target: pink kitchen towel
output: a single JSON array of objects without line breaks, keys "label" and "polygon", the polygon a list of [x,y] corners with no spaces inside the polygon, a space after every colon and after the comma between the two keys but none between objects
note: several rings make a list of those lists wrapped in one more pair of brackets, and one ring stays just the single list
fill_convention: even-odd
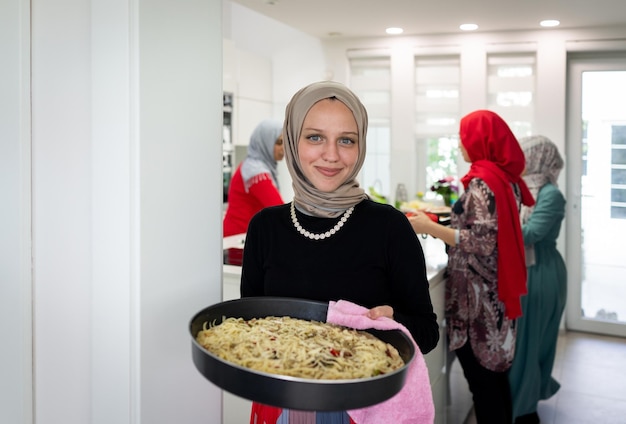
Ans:
[{"label": "pink kitchen towel", "polygon": [[435,415],[434,406],[428,372],[423,355],[406,327],[392,319],[381,317],[375,320],[370,319],[367,315],[368,309],[348,301],[340,300],[329,302],[327,322],[361,330],[371,328],[382,330],[400,329],[412,340],[416,350],[414,359],[409,367],[405,384],[398,394],[379,404],[369,407],[347,411],[351,418],[358,424],[379,424],[383,423],[406,424],[433,424]]}]

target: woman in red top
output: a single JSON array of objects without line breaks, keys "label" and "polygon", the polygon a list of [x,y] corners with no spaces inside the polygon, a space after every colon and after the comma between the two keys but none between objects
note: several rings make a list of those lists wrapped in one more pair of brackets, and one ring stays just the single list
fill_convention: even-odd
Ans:
[{"label": "woman in red top", "polygon": [[230,236],[247,232],[248,224],[253,215],[265,207],[279,205],[284,203],[280,194],[277,176],[277,161],[283,160],[284,154],[282,131],[282,121],[267,119],[258,124],[251,136],[247,156],[235,171],[230,183],[228,195],[228,205],[223,223],[223,237]]}]

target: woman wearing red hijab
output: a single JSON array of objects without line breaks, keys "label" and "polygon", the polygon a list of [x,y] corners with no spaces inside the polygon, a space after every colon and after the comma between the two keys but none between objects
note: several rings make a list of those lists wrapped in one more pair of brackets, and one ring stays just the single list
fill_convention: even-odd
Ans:
[{"label": "woman wearing red hijab", "polygon": [[453,206],[450,227],[443,226],[432,221],[422,213],[410,218],[414,231],[439,238],[450,246],[447,270],[446,295],[446,320],[449,349],[456,353],[472,392],[476,417],[479,424],[511,424],[511,396],[506,372],[511,366],[515,348],[515,319],[521,315],[520,296],[526,293],[526,268],[519,214],[520,204],[531,205],[535,202],[521,176],[525,166],[525,158],[517,140],[501,116],[487,110],[478,110],[463,117],[460,124],[460,148],[465,160],[471,163],[470,171],[461,179],[466,191]]}]

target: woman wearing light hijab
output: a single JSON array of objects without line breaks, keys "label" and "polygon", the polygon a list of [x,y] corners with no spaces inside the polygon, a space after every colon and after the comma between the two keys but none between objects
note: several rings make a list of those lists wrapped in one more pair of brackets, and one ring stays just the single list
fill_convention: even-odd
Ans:
[{"label": "woman wearing light hijab", "polygon": [[249,222],[253,215],[263,208],[284,203],[280,194],[277,174],[277,161],[283,160],[284,152],[282,134],[282,124],[279,120],[266,119],[258,124],[251,135],[247,155],[235,172],[230,183],[228,195],[228,205],[223,224],[223,237],[239,234],[246,233]]},{"label": "woman wearing light hijab", "polygon": [[[296,93],[287,106],[284,124],[286,162],[293,181],[294,200],[288,204],[264,209],[252,218],[244,247],[241,287],[241,296],[275,296],[307,299],[325,302],[346,300],[368,308],[367,316],[372,319],[384,316],[402,323],[410,332],[424,355],[436,346],[439,336],[438,326],[431,302],[424,258],[420,243],[403,213],[388,205],[383,205],[370,200],[356,179],[365,159],[366,149],[367,113],[359,99],[342,84],[334,82],[318,82],[307,86]],[[309,412],[284,410],[254,403],[251,422],[265,423],[340,424],[354,423],[347,412]]]},{"label": "woman wearing light hijab", "polygon": [[475,414],[479,424],[506,424],[512,422],[511,410],[512,404],[506,371],[511,367],[515,348],[515,321],[521,314],[520,296],[526,292],[526,272],[524,247],[519,217],[520,204],[532,205],[534,201],[521,175],[525,165],[523,153],[517,140],[503,119],[492,111],[478,110],[463,117],[460,124],[460,148],[465,161],[472,163],[469,171],[461,180],[466,190],[452,208],[450,228],[431,221],[424,213],[409,218],[416,232],[429,234],[442,240],[449,245],[446,287],[446,323],[449,347],[458,357],[473,396]]},{"label": "woman wearing light hijab", "polygon": [[556,146],[545,136],[531,136],[519,140],[526,158],[526,170],[523,177],[536,200],[535,207],[522,207],[521,214],[523,239],[527,249],[528,283],[528,295],[522,298],[523,315],[517,321],[517,344],[514,361],[509,373],[509,378],[513,400],[513,415],[516,424],[532,424],[540,422],[537,412],[538,401],[549,398],[557,392],[560,385],[551,375],[555,357],[559,328],[566,301],[567,287],[567,274],[564,261],[557,248],[556,243],[565,214],[565,199],[557,185],[557,179],[565,164]]}]

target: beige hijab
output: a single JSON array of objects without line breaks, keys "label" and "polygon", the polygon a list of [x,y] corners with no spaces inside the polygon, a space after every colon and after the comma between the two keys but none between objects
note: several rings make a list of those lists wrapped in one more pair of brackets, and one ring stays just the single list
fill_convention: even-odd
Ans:
[{"label": "beige hijab", "polygon": [[[565,165],[557,147],[551,140],[544,136],[540,135],[536,135],[520,138],[519,142],[525,156],[526,166],[525,173],[523,177],[534,198],[536,199],[541,188],[548,183],[558,187],[557,181],[561,171]],[[523,206],[521,212],[522,225],[527,222],[534,208],[533,206]]]},{"label": "beige hijab", "polygon": [[[311,84],[301,89],[293,96],[286,109],[283,133],[286,163],[292,178],[293,184],[295,206],[302,212],[319,217],[334,218],[340,215],[347,209],[357,204],[367,197],[356,179],[365,159],[366,151],[366,135],[368,123],[367,112],[362,104],[355,94],[342,84],[335,82],[325,81]],[[319,101],[328,98],[335,98],[345,104],[352,112],[357,124],[359,138],[358,143],[358,157],[353,171],[341,185],[333,192],[328,193],[317,190],[304,176],[298,154],[298,144],[304,119],[312,106]]]}]

